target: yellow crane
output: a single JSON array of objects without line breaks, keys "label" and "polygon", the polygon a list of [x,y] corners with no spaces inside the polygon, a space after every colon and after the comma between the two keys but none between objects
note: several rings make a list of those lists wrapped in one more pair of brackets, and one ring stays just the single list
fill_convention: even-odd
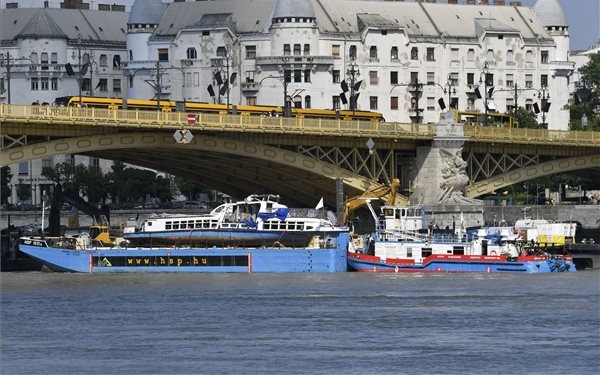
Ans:
[{"label": "yellow crane", "polygon": [[380,199],[387,196],[386,201],[386,205],[392,205],[396,204],[397,196],[398,196],[397,191],[400,185],[400,179],[394,178],[389,185],[385,185],[379,186],[373,189],[367,190],[359,196],[353,197],[346,200],[344,214],[344,223],[348,223],[350,216],[359,208],[366,204],[373,199]]}]

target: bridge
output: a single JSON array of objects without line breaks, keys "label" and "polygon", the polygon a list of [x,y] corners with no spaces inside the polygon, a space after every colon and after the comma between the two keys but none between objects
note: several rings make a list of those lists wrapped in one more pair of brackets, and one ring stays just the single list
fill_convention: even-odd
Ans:
[{"label": "bridge", "polygon": [[[420,148],[430,146],[436,135],[436,125],[323,119],[312,119],[216,114],[198,114],[192,117],[189,113],[108,109],[0,104],[0,166],[56,155],[78,154],[124,162],[181,176],[234,196],[242,196],[258,192],[280,193],[291,204],[314,205],[316,197],[323,196],[328,204],[335,205],[335,179],[342,179],[347,196],[352,196],[381,186],[396,178],[400,178],[404,191],[410,191],[410,180],[418,171],[415,152]],[[506,186],[547,175],[588,169],[600,175],[600,132],[589,132],[471,126],[464,125],[464,134],[467,138],[462,150],[470,183],[467,188],[467,196],[474,198]],[[174,133],[184,141],[176,142]]]}]

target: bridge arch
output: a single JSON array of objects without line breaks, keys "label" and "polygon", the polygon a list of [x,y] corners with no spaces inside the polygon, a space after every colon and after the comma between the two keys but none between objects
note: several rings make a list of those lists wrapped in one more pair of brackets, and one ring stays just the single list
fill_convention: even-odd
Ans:
[{"label": "bridge arch", "polygon": [[482,181],[479,181],[467,187],[467,197],[474,198],[489,193],[498,189],[518,183],[526,181],[539,177],[581,169],[592,168],[600,168],[600,153],[594,155],[578,156],[569,158],[559,159],[515,169]]},{"label": "bridge arch", "polygon": [[[314,204],[314,196],[324,196],[329,205],[335,206],[335,197],[330,194],[337,178],[342,178],[348,196],[357,195],[367,190],[382,186],[368,178],[323,161],[285,149],[266,145],[206,135],[197,132],[191,142],[186,144],[177,143],[170,132],[136,133],[117,133],[59,139],[2,151],[2,164],[6,165],[45,157],[68,154],[81,154],[113,160],[117,160],[177,175],[187,175],[193,180],[213,186],[217,189],[232,195],[240,195],[262,191],[265,186],[272,186],[285,194],[286,199],[307,205]],[[276,168],[276,173],[260,173],[261,168]]]}]

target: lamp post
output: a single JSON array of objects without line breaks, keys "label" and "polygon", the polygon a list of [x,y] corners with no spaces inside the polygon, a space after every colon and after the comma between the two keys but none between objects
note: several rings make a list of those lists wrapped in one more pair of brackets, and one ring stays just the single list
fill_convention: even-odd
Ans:
[{"label": "lamp post", "polygon": [[421,123],[421,119],[419,105],[420,94],[421,94],[423,88],[423,84],[419,83],[418,79],[413,82],[407,83],[395,84],[390,90],[390,94],[397,87],[403,86],[407,87],[412,96],[412,101],[413,99],[415,104],[414,109],[416,113],[416,116],[411,116],[411,119],[414,120],[414,123]]},{"label": "lamp post", "polygon": [[[484,64],[482,72],[480,74],[480,84],[484,82],[484,105],[485,121],[486,126],[488,122],[488,88],[487,90],[488,82],[488,78],[489,70],[487,62],[487,60]],[[483,74],[483,78],[482,80],[482,76]]]},{"label": "lamp post", "polygon": [[[77,50],[77,55],[75,55],[75,51],[72,52],[72,59],[78,58],[78,70],[77,77],[79,100],[79,105],[81,108],[83,104],[82,97],[82,89],[83,77],[87,73],[88,65],[91,71],[93,68],[93,51],[86,51],[87,61],[84,61],[84,64],[82,66],[82,58],[85,56],[82,56],[82,40],[80,35],[76,46]],[[92,86],[93,73],[92,71],[90,81],[90,91],[94,92],[93,91]]]},{"label": "lamp post", "polygon": [[449,73],[447,81],[444,88],[444,93],[448,93],[448,109],[452,108],[451,94],[456,94],[456,92],[455,85],[451,75]]},{"label": "lamp post", "polygon": [[285,69],[284,68],[280,68],[280,76],[276,76],[270,75],[261,79],[259,82],[259,87],[265,79],[277,79],[281,81],[283,86],[284,106],[283,116],[285,117],[289,117],[291,116],[291,112],[288,103],[288,96],[287,92],[288,88],[288,81],[285,73]]},{"label": "lamp post", "polygon": [[6,68],[7,91],[7,104],[11,104],[11,70],[14,65],[19,61],[24,61],[26,60],[35,65],[35,62],[27,57],[13,58],[10,57],[10,52],[7,53],[4,59],[0,61],[0,64]]},{"label": "lamp post", "polygon": [[352,111],[352,120],[354,120],[355,112],[357,108],[357,104],[358,94],[357,92],[359,88],[356,88],[356,79],[360,76],[360,72],[357,64],[355,58],[351,58],[348,69],[347,69],[346,73],[350,78],[350,98],[349,102],[350,104],[350,108]]},{"label": "lamp post", "polygon": [[542,116],[542,125],[547,128],[546,119],[546,114],[548,111],[550,103],[548,103],[548,99],[550,98],[548,87],[544,86],[538,91],[538,97],[540,100]]}]

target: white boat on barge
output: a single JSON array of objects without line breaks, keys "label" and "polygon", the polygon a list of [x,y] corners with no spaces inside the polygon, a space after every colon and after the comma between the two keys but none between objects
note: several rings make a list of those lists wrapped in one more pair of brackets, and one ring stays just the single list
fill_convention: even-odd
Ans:
[{"label": "white boat on barge", "polygon": [[206,215],[168,215],[148,218],[144,220],[137,226],[125,228],[123,238],[132,246],[141,246],[152,247],[156,246],[245,247],[270,247],[274,246],[289,247],[303,247],[308,245],[314,236],[324,231],[334,230],[335,226],[332,222],[326,219],[315,217],[291,217],[289,208],[279,202],[279,196],[270,194],[252,195],[241,201],[221,204]]}]

